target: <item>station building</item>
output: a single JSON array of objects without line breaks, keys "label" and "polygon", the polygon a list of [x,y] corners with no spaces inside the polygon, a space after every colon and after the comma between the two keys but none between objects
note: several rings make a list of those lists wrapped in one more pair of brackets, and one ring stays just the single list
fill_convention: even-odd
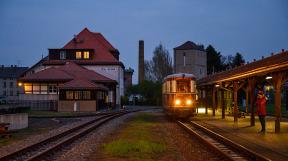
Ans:
[{"label": "station building", "polygon": [[124,72],[125,68],[123,64],[119,59],[120,52],[108,42],[101,33],[92,32],[85,28],[62,48],[49,49],[49,54],[33,66],[26,72],[25,76],[19,79],[19,83],[23,84],[24,88],[24,93],[20,94],[20,99],[23,104],[27,104],[34,110],[46,110],[69,111],[94,111],[108,106],[115,107],[120,105],[121,98],[124,94]]}]

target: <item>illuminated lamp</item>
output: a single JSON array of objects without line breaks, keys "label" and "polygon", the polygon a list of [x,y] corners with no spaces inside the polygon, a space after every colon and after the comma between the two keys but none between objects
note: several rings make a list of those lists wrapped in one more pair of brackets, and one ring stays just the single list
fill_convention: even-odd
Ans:
[{"label": "illuminated lamp", "polygon": [[192,100],[187,100],[186,103],[187,105],[191,105],[192,104]]},{"label": "illuminated lamp", "polygon": [[216,83],[215,87],[219,87],[221,85],[217,84]]},{"label": "illuminated lamp", "polygon": [[267,76],[265,79],[267,80],[272,79],[272,76]]},{"label": "illuminated lamp", "polygon": [[176,105],[180,105],[181,102],[178,98],[175,102]]},{"label": "illuminated lamp", "polygon": [[18,86],[21,87],[23,85],[22,82],[18,82]]}]

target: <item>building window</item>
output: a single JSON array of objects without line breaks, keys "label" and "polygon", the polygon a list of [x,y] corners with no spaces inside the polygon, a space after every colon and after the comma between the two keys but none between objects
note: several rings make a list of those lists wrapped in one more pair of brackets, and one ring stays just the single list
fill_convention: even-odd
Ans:
[{"label": "building window", "polygon": [[66,99],[68,100],[72,100],[73,98],[73,91],[66,91]]},{"label": "building window", "polygon": [[13,96],[13,91],[10,91],[10,96]]},{"label": "building window", "polygon": [[6,88],[6,82],[4,80],[3,84],[3,88]]},{"label": "building window", "polygon": [[18,90],[17,92],[17,96],[19,96],[20,92]]},{"label": "building window", "polygon": [[84,59],[89,59],[89,51],[85,51],[84,54]]},{"label": "building window", "polygon": [[48,90],[50,95],[51,94],[57,94],[57,86],[55,85],[49,85]]},{"label": "building window", "polygon": [[91,99],[91,95],[90,91],[83,91],[83,98],[84,100],[88,100]]},{"label": "building window", "polygon": [[77,51],[76,54],[76,59],[81,59],[82,57],[81,51]]},{"label": "building window", "polygon": [[200,67],[200,76],[202,73],[202,69]]},{"label": "building window", "polygon": [[186,53],[184,51],[183,56],[183,66],[186,66]]},{"label": "building window", "polygon": [[32,84],[30,83],[24,83],[24,90],[25,94],[31,94],[32,92]]},{"label": "building window", "polygon": [[66,52],[64,51],[60,51],[60,59],[63,59],[61,60],[66,59]]},{"label": "building window", "polygon": [[36,94],[40,94],[40,84],[33,84],[32,89],[33,87],[33,92],[31,93]]},{"label": "building window", "polygon": [[80,91],[75,91],[74,94],[74,99],[77,100],[82,99],[82,92]]},{"label": "building window", "polygon": [[41,84],[41,88],[40,86],[41,90],[41,94],[48,94],[47,85],[48,84]]},{"label": "building window", "polygon": [[13,88],[13,82],[10,82],[10,88]]},{"label": "building window", "polygon": [[7,95],[6,91],[3,91],[3,95],[6,96]]}]

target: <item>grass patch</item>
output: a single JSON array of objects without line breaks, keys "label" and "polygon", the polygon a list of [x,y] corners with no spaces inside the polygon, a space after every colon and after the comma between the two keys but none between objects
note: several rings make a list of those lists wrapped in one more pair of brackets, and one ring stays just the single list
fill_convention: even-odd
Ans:
[{"label": "grass patch", "polygon": [[125,157],[125,159],[130,160],[156,159],[160,154],[166,150],[166,145],[163,139],[157,130],[159,129],[156,127],[161,125],[155,120],[155,116],[153,114],[145,113],[140,113],[133,118],[127,122],[126,126],[118,133],[116,139],[107,143],[103,145],[104,154],[113,157]]},{"label": "grass patch", "polygon": [[135,140],[135,141],[119,139],[120,140],[112,141],[111,143],[104,145],[104,148],[105,152],[114,156],[123,157],[128,157],[145,158],[155,155],[164,151],[165,149],[165,144],[161,143],[154,142],[145,140]]},{"label": "grass patch", "polygon": [[3,146],[8,145],[15,141],[20,140],[27,137],[28,136],[35,133],[38,133],[42,130],[38,129],[27,128],[25,129],[15,131],[11,131],[10,134],[11,134],[11,138],[6,139],[4,138],[0,138],[0,147]]}]

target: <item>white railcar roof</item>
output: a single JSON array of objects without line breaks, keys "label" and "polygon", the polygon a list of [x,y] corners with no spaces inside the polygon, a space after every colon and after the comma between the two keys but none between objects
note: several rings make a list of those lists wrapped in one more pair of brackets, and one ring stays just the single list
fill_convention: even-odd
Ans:
[{"label": "white railcar roof", "polygon": [[165,77],[164,80],[165,81],[168,79],[177,78],[181,78],[179,77],[184,78],[196,78],[195,75],[188,73],[175,73],[177,74],[172,74]]}]

